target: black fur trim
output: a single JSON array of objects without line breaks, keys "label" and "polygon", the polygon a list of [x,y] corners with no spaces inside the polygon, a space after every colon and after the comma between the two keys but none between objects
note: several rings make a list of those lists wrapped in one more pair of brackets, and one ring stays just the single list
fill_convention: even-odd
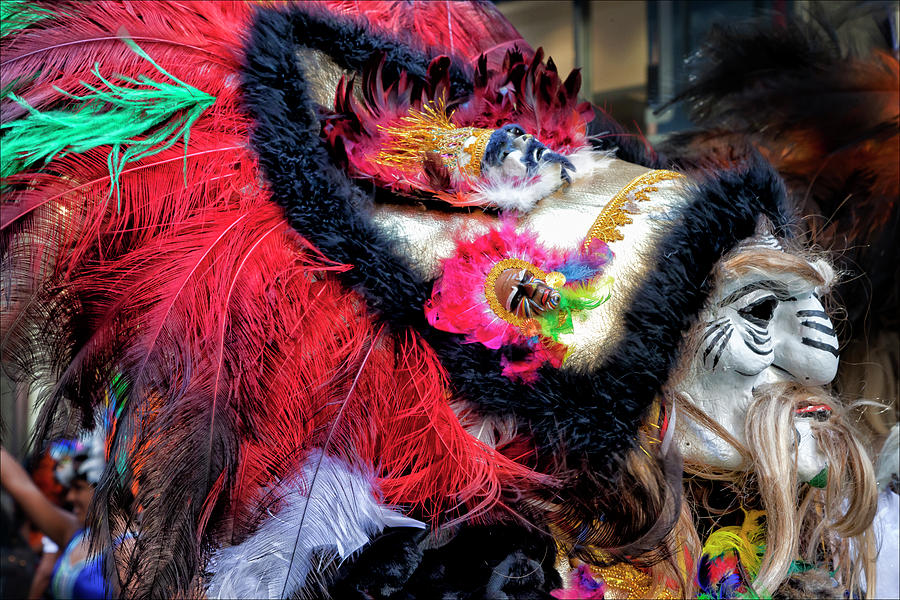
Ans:
[{"label": "black fur trim", "polygon": [[342,565],[329,589],[330,597],[396,600],[428,600],[436,598],[530,600],[551,600],[550,591],[562,587],[562,580],[555,569],[556,543],[551,537],[520,527],[496,526],[463,526],[449,542],[436,548],[427,548],[428,540],[423,532],[404,529],[389,529],[363,549],[360,554]]},{"label": "black fur trim", "polygon": [[[339,17],[314,4],[290,8],[290,18],[295,33],[297,45],[324,51],[342,68],[359,73],[376,57],[385,56],[384,75],[388,80],[395,80],[403,70],[415,80],[426,81],[430,61],[440,53],[417,48],[410,43],[374,32],[365,22],[347,16]],[[471,69],[450,57],[449,73],[450,85],[450,100],[470,94],[473,90]]]},{"label": "black fur trim", "polygon": [[[341,275],[344,284],[362,294],[374,315],[395,331],[411,327],[419,330],[440,356],[457,394],[476,403],[484,413],[511,413],[530,426],[539,445],[597,457],[596,466],[610,464],[611,458],[631,448],[636,428],[676,362],[683,335],[694,322],[710,291],[709,275],[716,262],[742,239],[753,234],[758,217],[764,215],[777,224],[783,224],[782,206],[784,191],[779,179],[766,164],[758,160],[744,172],[723,172],[694,187],[692,202],[686,207],[679,223],[659,245],[658,263],[636,294],[625,318],[625,337],[600,367],[587,374],[542,367],[539,381],[532,386],[513,383],[501,374],[500,357],[511,349],[493,351],[477,344],[461,344],[461,337],[428,327],[422,308],[431,290],[431,282],[420,280],[391,242],[369,220],[370,200],[330,159],[319,138],[320,129],[302,70],[294,58],[295,46],[310,44],[308,14],[295,8],[289,11],[261,10],[257,13],[243,67],[243,83],[246,101],[256,124],[251,139],[276,200],[284,207],[291,225],[330,258],[356,267]],[[317,40],[331,40],[341,28],[332,37],[319,32]],[[321,50],[338,51],[329,45]]]},{"label": "black fur trim", "polygon": [[[360,31],[347,31],[351,24],[332,19],[310,19],[310,13],[294,8],[290,11],[262,10],[257,12],[243,68],[244,97],[256,122],[251,140],[273,191],[273,196],[285,209],[289,223],[328,257],[355,266],[343,278],[346,284],[362,293],[371,309],[401,328],[421,319],[421,309],[428,293],[425,283],[409,269],[395,252],[390,241],[383,238],[366,217],[369,199],[331,160],[319,137],[320,127],[301,67],[294,57],[294,48],[315,42],[326,44],[322,49],[337,55],[343,54],[342,36],[365,37]],[[310,27],[319,30],[315,38],[309,33]],[[330,26],[330,36],[322,32]]]}]

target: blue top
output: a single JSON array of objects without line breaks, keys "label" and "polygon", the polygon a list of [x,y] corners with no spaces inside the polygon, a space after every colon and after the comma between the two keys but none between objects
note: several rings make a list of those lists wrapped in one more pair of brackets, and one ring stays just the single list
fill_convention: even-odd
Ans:
[{"label": "blue top", "polygon": [[51,578],[50,588],[53,598],[57,600],[84,600],[105,599],[110,597],[104,577],[104,555],[92,555],[71,565],[70,556],[72,551],[82,540],[85,536],[85,530],[79,530],[68,543],[65,549],[56,562]]}]

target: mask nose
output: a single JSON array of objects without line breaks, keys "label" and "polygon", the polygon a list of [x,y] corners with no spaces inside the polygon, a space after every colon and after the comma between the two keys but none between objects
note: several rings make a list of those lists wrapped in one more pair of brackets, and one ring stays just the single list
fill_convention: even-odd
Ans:
[{"label": "mask nose", "polygon": [[772,335],[775,340],[774,349],[774,368],[779,371],[783,379],[790,378],[804,385],[824,385],[830,383],[835,377],[839,361],[839,346],[832,322],[818,299],[811,294],[805,298],[792,302],[784,302],[776,310],[772,325]]},{"label": "mask nose", "polygon": [[561,298],[560,293],[539,280],[534,280],[529,282],[520,284],[525,295],[531,299],[543,311],[558,309]]}]

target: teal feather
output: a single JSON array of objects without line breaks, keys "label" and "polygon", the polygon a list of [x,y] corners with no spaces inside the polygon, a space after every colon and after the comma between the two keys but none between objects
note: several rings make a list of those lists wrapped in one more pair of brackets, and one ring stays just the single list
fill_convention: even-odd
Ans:
[{"label": "teal feather", "polygon": [[29,0],[3,0],[0,3],[0,38],[4,38],[11,34],[24,29],[41,20],[54,17],[56,13],[50,9],[38,6]]},{"label": "teal feather", "polygon": [[79,103],[73,110],[38,111],[13,93],[8,96],[28,110],[28,116],[0,126],[4,130],[3,151],[0,155],[0,176],[5,177],[21,172],[38,163],[43,164],[71,153],[82,153],[101,146],[111,146],[107,160],[111,179],[110,196],[115,188],[118,197],[119,177],[125,164],[159,153],[183,139],[186,152],[189,141],[190,127],[205,110],[215,102],[216,98],[181,81],[159,66],[132,40],[123,38],[123,42],[173,83],[157,82],[143,75],[136,79],[118,75],[115,80],[104,78],[99,72],[99,65],[95,65],[93,72],[103,84],[95,86],[80,82],[89,93],[77,95],[57,90]]}]

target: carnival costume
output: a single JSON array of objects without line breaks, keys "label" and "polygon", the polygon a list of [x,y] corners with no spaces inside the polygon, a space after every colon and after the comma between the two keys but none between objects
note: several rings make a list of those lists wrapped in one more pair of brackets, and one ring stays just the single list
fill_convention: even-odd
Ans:
[{"label": "carnival costume", "polygon": [[[805,254],[789,241],[764,240],[741,261],[753,263],[758,276],[731,274],[728,278],[743,286],[755,283],[768,290],[731,305],[744,317],[735,321],[727,309],[736,296],[717,295],[709,308],[707,338],[699,344],[697,359],[713,345],[712,357],[719,357],[728,343],[710,343],[716,335],[731,336],[733,325],[747,346],[739,351],[771,351],[772,371],[754,380],[750,408],[742,418],[716,402],[707,381],[700,399],[697,372],[714,372],[716,360],[695,361],[694,372],[672,387],[676,394],[693,393],[697,399],[682,425],[705,415],[729,433],[721,436],[695,421],[678,436],[691,477],[686,479],[704,541],[698,587],[707,596],[751,595],[773,587],[773,573],[782,582],[776,594],[792,598],[857,593],[864,588],[868,597],[896,597],[896,511],[897,498],[884,473],[896,471],[896,429],[880,451],[881,441],[896,421],[897,349],[896,242],[900,193],[900,114],[898,108],[900,77],[896,6],[890,3],[865,5],[814,3],[787,14],[714,27],[698,52],[688,62],[690,76],[685,89],[673,100],[686,106],[697,129],[672,136],[659,148],[681,169],[731,167],[759,151],[784,179],[806,240],[831,254]],[[745,330],[760,324],[758,312],[797,277],[808,281],[776,304],[766,327],[770,341]],[[796,441],[796,454],[782,453],[778,460],[795,468],[778,474],[773,480],[794,482],[775,494],[765,453],[775,456],[787,436]],[[862,420],[825,388],[834,377],[844,402],[862,399],[869,401]],[[741,358],[734,340],[722,358],[737,372],[754,372],[746,356]],[[869,472],[870,456],[877,455],[882,474],[876,487]],[[743,405],[736,389],[753,378],[730,384],[728,405]],[[760,408],[794,407],[796,415],[766,416]],[[753,449],[744,465],[732,464],[735,450]],[[790,541],[779,568],[773,568],[781,539]],[[852,561],[862,566],[843,570]]]},{"label": "carnival costume", "polygon": [[[139,596],[286,597],[333,585],[361,594],[428,596],[439,591],[500,597],[558,588],[557,554],[597,565],[656,562],[672,551],[667,541],[678,515],[681,469],[665,407],[654,403],[678,362],[681,343],[708,301],[715,264],[765,223],[774,233],[789,235],[782,181],[764,161],[753,159],[735,169],[684,177],[601,113],[597,138],[587,135],[595,111],[577,102],[578,72],[564,79],[489,4],[324,2],[310,4],[75,2],[15,6],[3,35],[3,194],[4,350],[48,385],[39,437],[76,424],[114,379],[126,386],[109,433],[109,465],[97,490],[92,532],[106,545],[141,520],[136,542],[117,554],[126,594]],[[332,570],[367,547],[356,564]]]}]

